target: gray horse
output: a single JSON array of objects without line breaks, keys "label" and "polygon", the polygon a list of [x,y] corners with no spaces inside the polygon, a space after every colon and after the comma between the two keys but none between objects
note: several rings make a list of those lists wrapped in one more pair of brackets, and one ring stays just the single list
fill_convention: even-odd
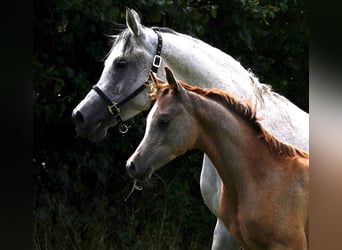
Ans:
[{"label": "gray horse", "polygon": [[[128,128],[123,122],[152,107],[146,82],[151,69],[158,74],[158,78],[165,79],[165,73],[157,68],[167,65],[172,68],[176,78],[189,83],[198,83],[202,87],[218,88],[228,91],[237,97],[255,104],[259,116],[263,118],[262,125],[275,136],[281,140],[308,151],[309,147],[309,115],[282,96],[272,91],[267,85],[261,84],[257,78],[250,72],[242,67],[239,62],[220,50],[190,36],[178,33],[166,28],[149,28],[142,25],[138,14],[134,10],[126,9],[126,20],[127,28],[115,37],[115,42],[105,62],[104,69],[98,82],[80,103],[74,108],[72,116],[75,121],[77,134],[95,142],[100,141],[106,136],[108,128],[119,125],[120,131],[126,132]],[[221,181],[216,171],[208,157],[204,154],[200,183],[201,192],[205,203],[213,214],[218,218],[218,209],[221,186]],[[239,249],[220,219],[217,220],[213,236],[212,249]]]}]

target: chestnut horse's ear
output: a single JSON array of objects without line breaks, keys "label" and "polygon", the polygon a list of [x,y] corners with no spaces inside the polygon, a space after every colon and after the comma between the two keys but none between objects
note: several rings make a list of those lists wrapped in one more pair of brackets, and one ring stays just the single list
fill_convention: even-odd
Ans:
[{"label": "chestnut horse's ear", "polygon": [[141,32],[141,20],[139,15],[136,11],[132,9],[126,8],[126,22],[127,26],[131,32],[134,36],[140,36]]},{"label": "chestnut horse's ear", "polygon": [[178,82],[175,78],[172,72],[169,68],[165,66],[165,70],[166,76],[167,81],[173,91],[173,93],[177,94],[180,91],[181,87]]}]

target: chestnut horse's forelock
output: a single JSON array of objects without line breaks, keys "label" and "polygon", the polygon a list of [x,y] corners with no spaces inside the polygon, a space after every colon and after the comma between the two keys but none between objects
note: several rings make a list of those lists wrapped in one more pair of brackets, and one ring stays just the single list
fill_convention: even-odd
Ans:
[{"label": "chestnut horse's forelock", "polygon": [[[178,81],[182,87],[189,91],[193,92],[202,96],[218,102],[224,106],[228,108],[238,115],[254,128],[259,135],[258,138],[263,138],[266,143],[268,144],[270,151],[278,156],[282,159],[289,158],[295,158],[296,156],[300,156],[305,158],[309,158],[309,154],[305,151],[291,145],[284,143],[280,141],[276,138],[262,126],[256,113],[256,107],[251,105],[251,103],[247,102],[244,103],[232,95],[227,92],[223,91],[219,89],[211,88],[202,88],[195,86],[193,86],[181,81]],[[156,87],[155,91],[150,94],[151,100],[153,103],[158,99],[160,94],[163,95],[166,91],[170,91],[170,87],[167,83],[161,82],[156,83]]]}]

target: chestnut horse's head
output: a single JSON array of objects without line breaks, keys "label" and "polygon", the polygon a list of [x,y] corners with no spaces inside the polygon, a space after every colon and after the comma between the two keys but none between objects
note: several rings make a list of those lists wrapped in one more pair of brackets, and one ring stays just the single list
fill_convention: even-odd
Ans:
[{"label": "chestnut horse's head", "polygon": [[157,87],[155,95],[155,103],[148,115],[145,134],[140,144],[134,153],[127,162],[127,168],[130,175],[136,180],[143,181],[149,178],[152,173],[173,159],[182,154],[194,146],[197,135],[197,131],[194,117],[189,114],[189,110],[191,110],[191,104],[188,100],[188,94],[175,78],[171,70],[165,67],[165,71],[168,84],[161,84],[151,74],[151,76]]}]

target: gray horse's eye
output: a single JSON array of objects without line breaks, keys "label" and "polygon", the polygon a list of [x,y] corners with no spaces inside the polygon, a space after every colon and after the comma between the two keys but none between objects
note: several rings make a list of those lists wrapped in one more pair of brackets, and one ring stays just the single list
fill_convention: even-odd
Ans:
[{"label": "gray horse's eye", "polygon": [[121,59],[117,61],[115,65],[116,68],[121,68],[121,69],[126,67],[127,65],[127,61],[123,60],[125,59]]}]

